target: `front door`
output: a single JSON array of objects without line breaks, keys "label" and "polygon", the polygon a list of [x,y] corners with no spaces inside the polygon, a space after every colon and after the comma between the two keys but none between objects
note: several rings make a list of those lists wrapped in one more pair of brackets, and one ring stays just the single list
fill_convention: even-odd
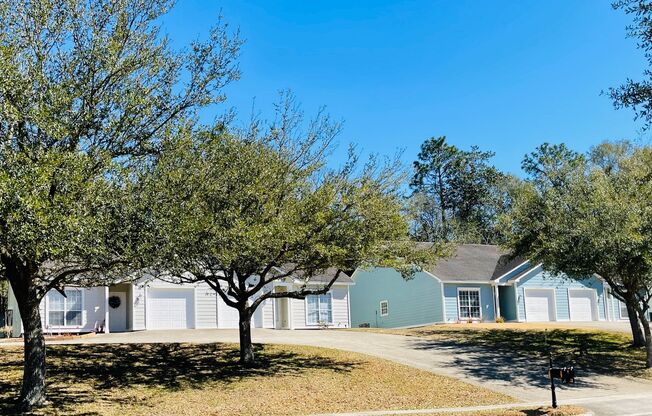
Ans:
[{"label": "front door", "polygon": [[109,332],[125,332],[127,329],[127,297],[125,292],[109,292]]}]

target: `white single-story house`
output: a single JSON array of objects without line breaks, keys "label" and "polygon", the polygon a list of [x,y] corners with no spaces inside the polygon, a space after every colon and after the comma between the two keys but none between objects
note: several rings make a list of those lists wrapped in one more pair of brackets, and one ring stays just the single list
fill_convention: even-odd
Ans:
[{"label": "white single-story house", "polygon": [[542,265],[531,262],[526,259],[514,258],[497,246],[476,244],[463,244],[458,246],[452,256],[406,280],[396,270],[385,268],[376,268],[369,270],[357,270],[352,277],[355,283],[351,290],[351,317],[353,326],[390,327],[405,327],[439,323],[448,323],[478,321],[492,322],[501,316],[505,321],[522,322],[578,321],[627,320],[626,307],[612,295],[606,283],[597,275],[571,279],[566,276],[555,276],[544,271]]},{"label": "white single-story house", "polygon": [[[70,286],[64,288],[66,297],[54,289],[48,292],[41,303],[41,316],[46,334],[137,331],[142,330],[232,328],[238,328],[238,310],[227,305],[207,283],[185,284],[175,284],[156,279],[143,279],[139,281],[108,286],[85,288]],[[266,300],[255,311],[251,327],[279,329],[306,329],[322,327],[350,328],[349,288],[353,283],[349,276],[342,274],[326,295],[309,295],[304,299],[279,298]],[[281,292],[295,290],[302,282],[293,278],[272,283],[262,290]],[[20,316],[11,288],[9,294],[9,309],[13,311],[13,336],[20,336],[23,332]],[[330,281],[332,275],[327,272],[310,280],[319,285]]]}]

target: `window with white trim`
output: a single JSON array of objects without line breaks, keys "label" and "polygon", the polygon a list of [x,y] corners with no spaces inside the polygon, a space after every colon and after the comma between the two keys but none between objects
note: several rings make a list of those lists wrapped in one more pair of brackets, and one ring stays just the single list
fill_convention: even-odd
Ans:
[{"label": "window with white trim", "polygon": [[66,298],[57,291],[50,291],[47,296],[48,316],[48,324],[52,327],[75,327],[82,326],[82,293],[81,289],[65,289]]},{"label": "window with white trim", "polygon": [[627,306],[625,302],[618,300],[620,312],[620,318],[623,319],[628,319],[629,316]]},{"label": "window with white trim", "polygon": [[459,315],[460,319],[481,319],[480,290],[473,288],[460,288],[458,291]]},{"label": "window with white trim", "polygon": [[380,316],[386,316],[389,314],[388,307],[388,301],[386,300],[384,300],[380,302]]},{"label": "window with white trim", "polygon": [[310,295],[306,297],[307,313],[307,325],[316,325],[325,323],[330,324],[332,323],[332,298],[330,293],[319,295]]}]

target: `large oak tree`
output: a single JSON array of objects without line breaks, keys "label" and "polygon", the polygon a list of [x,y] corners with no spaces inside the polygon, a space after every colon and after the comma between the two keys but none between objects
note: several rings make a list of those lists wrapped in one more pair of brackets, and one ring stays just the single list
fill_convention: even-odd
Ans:
[{"label": "large oak tree", "polygon": [[45,347],[38,304],[49,290],[61,290],[65,284],[86,285],[104,283],[102,279],[138,266],[141,250],[136,243],[145,219],[135,200],[130,197],[132,169],[143,157],[156,151],[162,139],[200,108],[223,100],[222,87],[239,75],[235,61],[240,42],[219,22],[204,42],[195,42],[182,52],[173,50],[159,26],[160,19],[173,3],[167,0],[99,0],[95,1],[1,0],[0,5],[0,271],[9,282],[16,297],[24,329],[25,360],[23,381],[19,404],[23,409],[45,402]]},{"label": "large oak tree", "polygon": [[[326,293],[343,273],[350,273],[358,267],[381,265],[399,268],[407,277],[440,254],[439,247],[418,251],[408,237],[408,222],[402,213],[400,172],[395,164],[384,165],[373,161],[361,167],[353,156],[341,169],[328,169],[326,156],[332,151],[332,142],[340,127],[322,115],[305,124],[291,97],[285,94],[274,122],[267,127],[257,123],[245,132],[218,128],[209,131],[191,132],[170,146],[154,168],[149,179],[152,202],[161,234],[159,249],[161,256],[159,277],[177,282],[205,282],[216,291],[223,302],[239,311],[240,362],[248,366],[255,364],[250,325],[252,314],[264,302],[279,298],[304,298],[309,295]],[[273,283],[287,280],[294,285],[286,292],[273,292]]]},{"label": "large oak tree", "polygon": [[509,234],[507,245],[517,255],[525,256],[543,264],[545,268],[557,274],[563,273],[570,278],[580,278],[596,274],[606,281],[617,298],[625,301],[630,311],[630,320],[635,341],[640,342],[642,337],[647,349],[647,367],[652,367],[652,341],[648,318],[649,305],[652,295],[652,150],[648,146],[627,151],[630,145],[608,143],[597,147],[586,157],[575,154],[562,145],[556,146],[544,145],[524,161],[524,168],[534,175],[516,192],[512,211],[503,219]]}]

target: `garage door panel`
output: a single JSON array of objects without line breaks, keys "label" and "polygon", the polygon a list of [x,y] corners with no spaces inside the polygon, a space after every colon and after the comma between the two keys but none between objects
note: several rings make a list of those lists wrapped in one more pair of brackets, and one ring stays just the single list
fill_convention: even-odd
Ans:
[{"label": "garage door panel", "polygon": [[526,320],[530,322],[546,322],[555,320],[555,312],[554,293],[552,290],[540,289],[529,289],[525,291],[525,298]]},{"label": "garage door panel", "polygon": [[148,319],[148,329],[186,329],[194,327],[194,289],[152,289],[148,290],[148,307],[147,311]]},{"label": "garage door panel", "polygon": [[569,290],[569,297],[570,319],[573,321],[592,321],[596,319],[594,312],[596,308],[594,292],[587,290]]}]

